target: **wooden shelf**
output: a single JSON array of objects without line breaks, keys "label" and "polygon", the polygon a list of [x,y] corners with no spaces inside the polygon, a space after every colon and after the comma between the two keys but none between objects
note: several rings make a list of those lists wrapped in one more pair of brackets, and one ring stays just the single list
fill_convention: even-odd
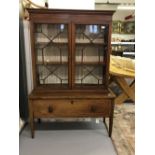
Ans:
[{"label": "wooden shelf", "polygon": [[105,63],[103,62],[75,62],[75,64],[80,65],[105,65]]},{"label": "wooden shelf", "polygon": [[68,39],[64,38],[63,40],[63,38],[59,39],[53,39],[55,40],[50,39],[52,40],[47,39],[47,41],[45,37],[45,39],[43,38],[36,38],[36,43],[47,43],[52,41],[52,43],[68,43]]},{"label": "wooden shelf", "polygon": [[67,62],[62,62],[57,61],[53,62],[43,62],[45,63],[41,62],[37,62],[37,65],[62,65],[63,64],[64,65],[69,63]]},{"label": "wooden shelf", "polygon": [[[106,45],[108,44],[104,42],[103,39],[101,39],[95,40],[91,42],[88,40],[81,39],[79,40],[75,40],[75,44],[89,45],[93,44],[94,46],[94,44],[99,45]],[[54,44],[68,44],[68,40],[66,39],[61,39],[63,40],[59,39],[61,40],[53,40],[51,43],[50,40],[45,40],[43,41],[39,40],[34,43],[37,45],[45,45],[49,43]]]},{"label": "wooden shelf", "polygon": [[76,46],[80,45],[83,46],[94,46],[92,47],[101,46],[107,46],[107,43],[75,43]]},{"label": "wooden shelf", "polygon": [[67,42],[36,42],[35,45],[38,46],[46,46],[47,44],[56,45],[56,46],[65,45],[69,43]]},{"label": "wooden shelf", "polygon": [[75,44],[93,44],[91,43],[96,44],[101,44],[101,45],[105,44],[104,40],[102,39],[97,39],[91,42],[89,41],[91,40],[80,39],[76,39],[75,42]]}]

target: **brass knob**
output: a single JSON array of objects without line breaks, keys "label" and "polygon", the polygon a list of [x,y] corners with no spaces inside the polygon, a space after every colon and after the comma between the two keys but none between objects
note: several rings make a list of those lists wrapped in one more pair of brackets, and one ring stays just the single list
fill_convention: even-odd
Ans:
[{"label": "brass knob", "polygon": [[50,105],[48,108],[48,112],[51,113],[53,112],[53,109]]}]

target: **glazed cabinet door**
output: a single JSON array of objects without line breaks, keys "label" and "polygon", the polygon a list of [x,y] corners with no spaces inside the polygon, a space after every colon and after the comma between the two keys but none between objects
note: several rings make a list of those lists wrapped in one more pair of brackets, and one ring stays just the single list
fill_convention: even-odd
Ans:
[{"label": "glazed cabinet door", "polygon": [[70,25],[69,23],[65,23],[61,22],[63,23],[35,23],[34,26],[34,48],[36,76],[36,81],[38,86],[42,87],[47,86],[52,86],[52,88],[69,88],[70,86],[70,79],[71,79],[70,75],[71,69],[70,60]]},{"label": "glazed cabinet door", "polygon": [[73,60],[74,71],[74,75],[73,79],[74,83],[74,87],[81,87],[85,88],[89,87],[94,88],[92,87],[100,88],[104,87],[106,83],[107,73],[106,75],[107,69],[107,63],[108,43],[108,36],[109,28],[108,24],[92,24],[94,23],[88,24],[84,24],[78,23],[73,25],[74,34],[73,43],[73,50],[74,56]]}]

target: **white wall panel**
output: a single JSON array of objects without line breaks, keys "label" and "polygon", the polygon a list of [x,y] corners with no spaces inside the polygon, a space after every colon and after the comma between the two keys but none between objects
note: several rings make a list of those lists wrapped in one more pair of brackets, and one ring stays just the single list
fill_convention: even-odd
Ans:
[{"label": "white wall panel", "polygon": [[29,22],[25,20],[23,22],[24,35],[25,51],[25,57],[26,61],[25,59],[26,64],[26,68],[27,80],[27,84],[28,94],[30,94],[30,92],[31,92],[33,88],[33,83],[32,72],[32,68],[31,53],[31,48],[30,44],[31,46],[30,37],[30,33]]},{"label": "white wall panel", "polygon": [[49,6],[49,8],[53,8],[66,9],[95,9],[95,0],[48,0]]}]

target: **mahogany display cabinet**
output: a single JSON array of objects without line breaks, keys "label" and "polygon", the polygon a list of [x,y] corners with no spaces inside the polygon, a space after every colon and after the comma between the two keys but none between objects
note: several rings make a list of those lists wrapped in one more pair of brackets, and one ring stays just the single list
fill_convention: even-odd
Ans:
[{"label": "mahogany display cabinet", "polygon": [[27,9],[29,14],[30,31],[31,41],[32,60],[33,80],[34,88],[29,97],[29,109],[31,133],[32,137],[34,137],[34,118],[45,118],[88,117],[102,117],[105,121],[105,117],[109,118],[109,135],[111,137],[113,120],[114,100],[114,94],[108,90],[109,68],[109,61],[111,49],[111,32],[113,11],[78,10],[69,10],[47,9]]}]

